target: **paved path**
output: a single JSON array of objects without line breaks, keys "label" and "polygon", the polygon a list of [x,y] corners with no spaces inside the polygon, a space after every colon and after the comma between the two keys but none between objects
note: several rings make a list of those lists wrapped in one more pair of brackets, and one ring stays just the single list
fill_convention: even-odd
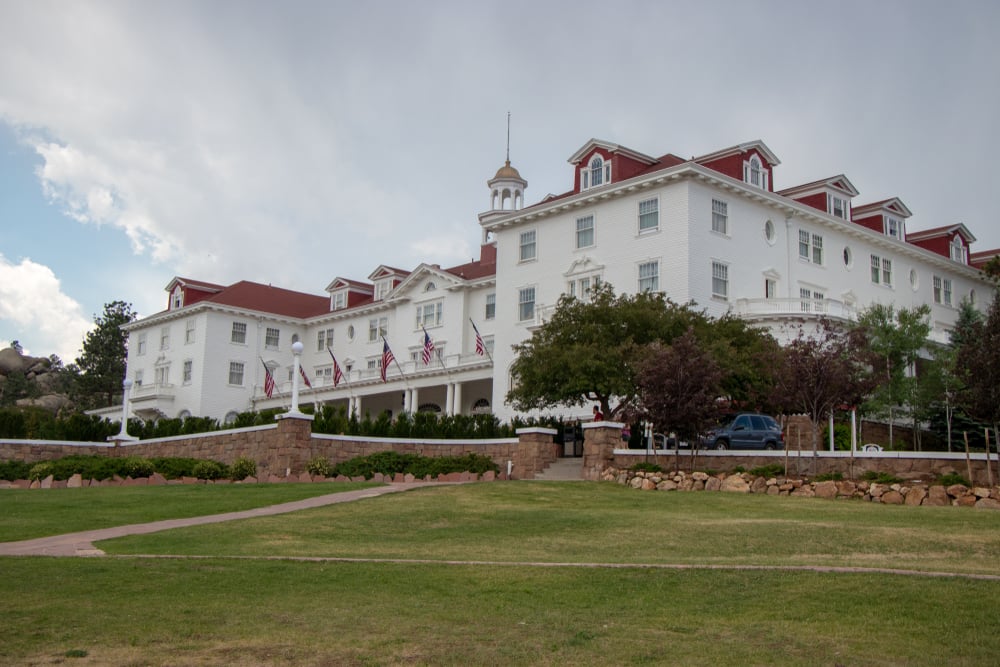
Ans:
[{"label": "paved path", "polygon": [[403,485],[396,484],[318,496],[281,504],[228,513],[166,520],[72,533],[15,542],[0,543],[0,556],[24,556],[28,555],[63,556],[102,556],[104,552],[94,547],[92,543],[97,541],[131,535],[152,533],[177,528],[264,516],[269,516],[383,495],[428,486],[438,486],[446,484],[437,482],[417,482]]}]

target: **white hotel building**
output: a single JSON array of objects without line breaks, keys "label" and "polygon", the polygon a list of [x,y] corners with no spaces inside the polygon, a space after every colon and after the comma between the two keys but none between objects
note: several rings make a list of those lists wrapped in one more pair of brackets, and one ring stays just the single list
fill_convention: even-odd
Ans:
[{"label": "white hotel building", "polygon": [[[290,403],[294,340],[305,344],[301,362],[314,387],[300,392],[300,403],[339,404],[358,414],[426,410],[454,413],[492,412],[504,420],[514,413],[505,403],[514,345],[528,338],[566,292],[585,299],[592,285],[609,282],[617,292],[659,290],[677,302],[693,301],[714,317],[730,311],[767,327],[780,339],[821,316],[848,319],[873,302],[903,306],[931,305],[932,338],[945,341],[963,297],[985,309],[993,290],[978,268],[999,251],[970,252],[974,237],[962,223],[909,233],[909,210],[898,197],[858,204],[858,191],[845,175],[775,191],[776,156],[759,140],[688,160],[669,154],[655,158],[612,143],[591,140],[570,157],[572,190],[524,207],[526,182],[508,161],[489,182],[491,208],[478,216],[484,235],[480,260],[450,268],[422,264],[409,271],[379,265],[364,281],[336,277],[322,297],[243,281],[226,286],[179,278],[170,281],[168,309],[129,325],[128,377],[134,381],[130,410],[141,418],[208,416],[228,421],[241,411],[286,406]],[[381,380],[382,335],[398,360]],[[421,359],[425,329],[434,342],[438,356],[425,366]],[[279,382],[271,399],[263,391],[265,363]],[[472,320],[478,326],[491,355],[477,355]],[[335,387],[330,347],[347,377]]]}]

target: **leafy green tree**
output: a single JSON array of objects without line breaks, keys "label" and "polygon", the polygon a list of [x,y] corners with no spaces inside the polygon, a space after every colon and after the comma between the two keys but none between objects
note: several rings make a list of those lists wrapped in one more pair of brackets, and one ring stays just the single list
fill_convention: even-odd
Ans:
[{"label": "leafy green tree", "polygon": [[972,334],[957,347],[956,355],[956,368],[964,386],[961,396],[961,401],[970,415],[982,421],[993,425],[995,434],[1000,421],[1000,293],[995,293],[987,317],[972,326]]},{"label": "leafy green tree", "polygon": [[[870,306],[859,314],[856,328],[866,339],[870,351],[877,364],[876,372],[880,379],[867,403],[877,411],[888,414],[889,440],[893,442],[894,410],[900,406],[912,407],[919,389],[919,380],[914,372],[920,351],[926,346],[930,329],[930,307],[925,304],[912,309],[903,308],[897,309],[892,305],[875,304]],[[911,418],[916,419],[915,413],[911,410]],[[918,429],[914,428],[914,438]]]},{"label": "leafy green tree", "polygon": [[559,405],[583,405],[596,401],[607,418],[616,417],[631,408],[635,402],[637,369],[648,344],[656,340],[670,342],[692,327],[702,328],[707,321],[706,315],[686,305],[678,305],[660,294],[646,292],[633,295],[615,295],[611,287],[606,284],[593,291],[589,302],[566,296],[561,297],[550,320],[534,332],[530,339],[513,347],[517,355],[512,368],[514,387],[507,395],[507,400],[519,410],[545,409]]},{"label": "leafy green tree", "polygon": [[693,329],[689,329],[686,333],[678,337],[669,346],[655,342],[650,346],[648,356],[641,362],[638,378],[641,398],[639,416],[650,419],[659,429],[676,432],[680,439],[687,440],[696,448],[700,434],[713,425],[719,413],[718,397],[722,394],[723,373],[715,358],[695,337]]},{"label": "leafy green tree", "polygon": [[83,343],[81,356],[77,358],[76,363],[80,371],[79,385],[84,397],[83,402],[93,407],[113,406],[116,395],[120,393],[125,374],[127,349],[127,334],[120,327],[135,320],[137,316],[131,305],[122,301],[115,301],[105,305],[103,314],[94,318],[95,328],[88,332]]}]

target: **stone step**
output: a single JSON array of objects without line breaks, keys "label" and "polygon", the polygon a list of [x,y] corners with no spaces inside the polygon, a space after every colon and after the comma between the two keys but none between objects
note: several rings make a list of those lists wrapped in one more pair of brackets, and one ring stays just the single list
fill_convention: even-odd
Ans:
[{"label": "stone step", "polygon": [[583,481],[582,473],[583,459],[580,457],[565,457],[558,459],[542,471],[535,476],[535,480],[550,481]]}]

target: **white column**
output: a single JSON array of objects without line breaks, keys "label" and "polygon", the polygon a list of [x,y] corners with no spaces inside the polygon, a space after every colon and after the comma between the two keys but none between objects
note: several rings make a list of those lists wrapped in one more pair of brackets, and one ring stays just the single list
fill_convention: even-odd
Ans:
[{"label": "white column", "polygon": [[304,347],[301,342],[297,341],[292,344],[293,359],[292,386],[292,401],[289,413],[296,413],[300,412],[298,407],[300,374],[300,356]]},{"label": "white column", "polygon": [[450,382],[446,384],[446,396],[444,410],[446,415],[450,415],[454,414],[453,408],[454,390],[454,384]]},{"label": "white column", "polygon": [[851,413],[851,443],[852,453],[856,452],[857,448],[857,429],[856,412],[856,408],[852,408]]},{"label": "white column", "polygon": [[415,387],[410,390],[410,402],[409,413],[415,413],[419,408],[419,389]]},{"label": "white column", "polygon": [[829,451],[835,451],[834,424],[834,416],[831,410],[829,417]]},{"label": "white column", "polygon": [[119,437],[128,438],[127,427],[128,411],[130,390],[133,384],[132,380],[126,377],[123,382],[122,416],[121,421],[121,427]]},{"label": "white column", "polygon": [[453,406],[452,413],[454,415],[460,414],[462,409],[462,384],[457,381],[454,385],[453,399],[452,402]]}]

